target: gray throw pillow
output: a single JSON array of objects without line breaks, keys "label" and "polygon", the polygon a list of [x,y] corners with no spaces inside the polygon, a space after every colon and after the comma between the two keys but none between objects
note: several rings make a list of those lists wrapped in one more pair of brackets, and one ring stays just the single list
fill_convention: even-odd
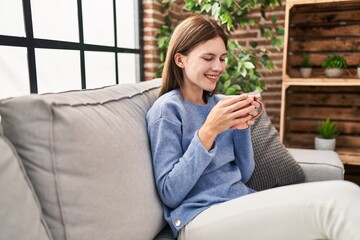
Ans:
[{"label": "gray throw pillow", "polygon": [[294,159],[280,141],[277,130],[273,126],[265,110],[262,114],[251,127],[251,131],[255,163],[255,169],[253,175],[247,183],[248,186],[258,191],[276,187],[304,182],[305,178],[304,174],[299,164]]},{"label": "gray throw pillow", "polygon": [[46,224],[39,205],[38,200],[34,192],[31,184],[26,174],[23,166],[14,148],[10,142],[0,134],[0,239],[16,240],[17,239],[40,240],[47,240],[52,239]]},{"label": "gray throw pillow", "polygon": [[159,233],[158,234],[153,240],[176,240],[176,238],[174,237],[170,228],[167,224],[166,227],[162,229],[163,230]]}]

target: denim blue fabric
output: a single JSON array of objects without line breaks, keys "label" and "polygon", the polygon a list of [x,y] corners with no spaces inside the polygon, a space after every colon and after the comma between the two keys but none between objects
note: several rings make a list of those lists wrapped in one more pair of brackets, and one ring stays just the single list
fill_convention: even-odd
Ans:
[{"label": "denim blue fabric", "polygon": [[226,201],[254,192],[244,184],[251,178],[255,165],[254,161],[250,129],[242,130],[228,129],[217,137],[211,150],[207,151],[198,137],[198,131],[205,121],[210,111],[220,99],[221,95],[215,95],[208,98],[207,105],[197,105],[184,100],[181,96],[179,90],[173,90],[158,98],[147,114],[146,118],[151,147],[155,179],[159,195],[163,203],[164,216],[171,228],[175,237],[179,230],[200,213],[212,205]]}]

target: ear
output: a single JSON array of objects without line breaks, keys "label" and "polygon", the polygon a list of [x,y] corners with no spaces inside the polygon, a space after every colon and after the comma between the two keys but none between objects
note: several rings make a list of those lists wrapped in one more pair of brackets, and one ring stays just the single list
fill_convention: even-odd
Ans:
[{"label": "ear", "polygon": [[176,53],[174,56],[174,60],[177,66],[181,68],[184,68],[183,57],[183,55],[179,53]]}]

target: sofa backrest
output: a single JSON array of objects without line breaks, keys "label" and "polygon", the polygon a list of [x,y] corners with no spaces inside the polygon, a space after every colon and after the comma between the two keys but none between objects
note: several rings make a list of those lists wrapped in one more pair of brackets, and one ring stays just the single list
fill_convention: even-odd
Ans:
[{"label": "sofa backrest", "polygon": [[51,233],[50,233],[41,211],[37,196],[35,195],[31,184],[24,169],[23,165],[11,143],[0,133],[0,240],[14,239],[41,240],[52,240]]},{"label": "sofa backrest", "polygon": [[161,81],[159,79],[137,84],[124,84],[92,90],[73,91],[53,94],[35,95],[7,99],[0,101],[0,111],[4,134],[16,148],[37,195],[47,224],[55,240],[90,239],[152,239],[164,225],[162,211],[153,179],[151,159],[146,127],[145,114],[157,97]]}]

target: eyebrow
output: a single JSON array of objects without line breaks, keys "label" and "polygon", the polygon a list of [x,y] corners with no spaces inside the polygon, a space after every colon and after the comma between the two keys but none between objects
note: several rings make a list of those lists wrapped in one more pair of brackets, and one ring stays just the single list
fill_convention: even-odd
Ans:
[{"label": "eyebrow", "polygon": [[[205,53],[201,55],[205,55],[216,56],[216,54],[212,53]],[[227,56],[228,53],[227,52],[220,55],[221,56]]]}]

